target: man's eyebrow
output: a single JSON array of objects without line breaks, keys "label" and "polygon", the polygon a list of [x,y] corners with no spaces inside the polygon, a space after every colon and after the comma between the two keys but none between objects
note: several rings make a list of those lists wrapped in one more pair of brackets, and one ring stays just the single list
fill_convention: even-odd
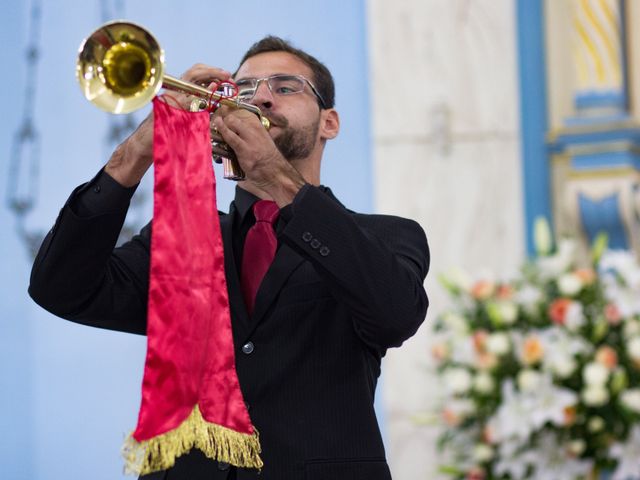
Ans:
[{"label": "man's eyebrow", "polygon": [[[266,78],[274,76],[304,76],[301,74],[292,73],[286,72],[288,73],[282,72],[278,72],[267,75],[266,77],[260,77],[261,78]],[[258,78],[258,77],[244,77],[240,78],[236,78],[233,80],[237,82],[239,81],[252,80]]]}]

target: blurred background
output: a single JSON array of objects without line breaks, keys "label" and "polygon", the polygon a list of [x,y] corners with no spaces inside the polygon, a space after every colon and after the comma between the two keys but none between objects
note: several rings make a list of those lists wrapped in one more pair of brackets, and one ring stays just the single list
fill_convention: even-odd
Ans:
[{"label": "blurred background", "polygon": [[[640,34],[631,20],[640,18],[640,4],[632,0],[326,0],[322,2],[283,0],[216,3],[203,0],[106,0],[70,1],[19,0],[4,3],[0,31],[1,97],[4,113],[0,119],[0,188],[4,200],[0,215],[5,230],[0,239],[3,256],[0,290],[0,453],[4,479],[120,478],[123,470],[118,447],[136,422],[145,349],[143,337],[91,329],[57,319],[34,304],[26,293],[34,251],[73,188],[91,178],[107,160],[112,149],[146,116],[146,110],[118,118],[102,112],[84,100],[74,78],[77,49],[81,41],[106,20],[125,18],[150,28],[165,50],[167,72],[177,77],[193,63],[202,62],[233,70],[247,47],[267,33],[282,36],[325,62],[335,77],[343,131],[327,148],[322,179],[351,210],[396,214],[420,221],[430,240],[433,261],[427,284],[432,306],[422,330],[401,348],[387,353],[377,405],[392,472],[396,479],[434,478],[437,470],[436,429],[417,424],[415,416],[431,407],[433,382],[430,360],[430,322],[449,302],[436,280],[438,273],[456,267],[510,276],[532,249],[530,230],[535,216],[545,215],[558,233],[572,233],[586,244],[603,228],[615,247],[636,249],[640,246],[638,176],[640,165],[640,69]],[[137,192],[125,228],[132,233],[149,220],[151,207],[150,175]],[[218,181],[218,206],[225,211],[232,196],[234,182]]]}]

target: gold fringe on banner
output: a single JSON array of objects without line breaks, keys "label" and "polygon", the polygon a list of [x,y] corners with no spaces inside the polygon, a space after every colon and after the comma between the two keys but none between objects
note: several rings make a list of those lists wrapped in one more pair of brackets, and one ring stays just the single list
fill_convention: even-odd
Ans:
[{"label": "gold fringe on banner", "polygon": [[263,465],[260,455],[261,449],[257,430],[253,435],[245,434],[208,422],[203,418],[197,404],[190,415],[180,426],[173,430],[141,442],[136,441],[131,434],[126,439],[122,449],[122,454],[125,460],[125,474],[131,474],[142,475],[170,468],[175,464],[176,458],[188,452],[194,447],[199,449],[209,458],[239,467],[261,469]]}]

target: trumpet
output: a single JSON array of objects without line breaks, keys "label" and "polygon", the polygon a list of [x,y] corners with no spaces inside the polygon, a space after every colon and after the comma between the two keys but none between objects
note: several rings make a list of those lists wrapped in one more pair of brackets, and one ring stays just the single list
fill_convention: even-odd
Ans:
[{"label": "trumpet", "polygon": [[[191,105],[191,111],[198,111],[208,107],[211,101],[232,107],[245,109],[257,115],[265,128],[269,129],[270,123],[257,106],[226,96],[220,92],[212,91],[194,83],[188,82],[164,73],[164,52],[155,38],[148,30],[134,23],[122,21],[113,21],[102,25],[83,41],[80,47],[76,67],[76,76],[85,97],[95,105],[105,111],[116,114],[129,113],[144,106],[153,99],[161,88],[188,94],[196,97]],[[214,154],[213,160],[223,165],[225,179],[243,180],[245,176],[237,161],[233,150],[223,143],[219,142],[215,145],[229,152],[223,157]]]}]

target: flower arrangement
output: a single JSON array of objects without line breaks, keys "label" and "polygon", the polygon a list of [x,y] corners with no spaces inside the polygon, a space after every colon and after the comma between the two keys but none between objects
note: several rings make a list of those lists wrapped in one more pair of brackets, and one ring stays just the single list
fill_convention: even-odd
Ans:
[{"label": "flower arrangement", "polygon": [[439,446],[447,453],[448,465],[440,468],[453,479],[489,480],[498,479],[569,480],[599,477],[597,472],[611,472],[611,480],[640,480],[640,266],[631,252],[606,251],[606,237],[599,237],[591,250],[591,266],[578,267],[575,243],[564,239],[552,253],[547,223],[537,222],[537,257],[526,264],[516,279],[506,282],[497,282],[487,278],[472,280],[462,273],[441,277],[443,283],[452,296],[454,306],[436,320],[433,351],[442,393],[440,414],[444,427]]}]

